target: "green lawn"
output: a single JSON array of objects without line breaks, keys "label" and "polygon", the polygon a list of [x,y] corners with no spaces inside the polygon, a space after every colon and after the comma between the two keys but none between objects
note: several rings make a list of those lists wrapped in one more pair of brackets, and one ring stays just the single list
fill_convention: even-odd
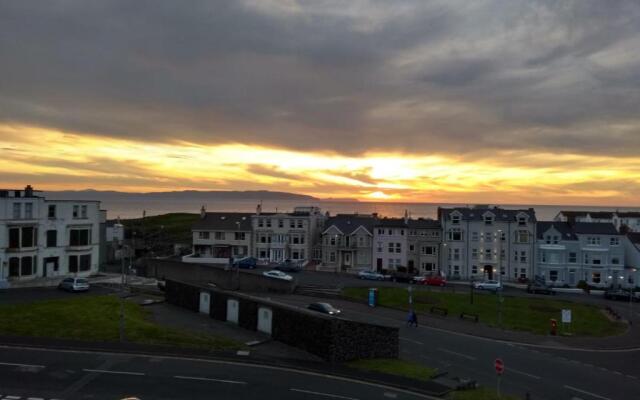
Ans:
[{"label": "green lawn", "polygon": [[419,380],[427,381],[431,379],[437,371],[436,369],[426,367],[417,363],[396,359],[363,359],[346,363],[346,365],[357,369],[380,372],[392,375],[396,375]]},{"label": "green lawn", "polygon": [[474,390],[456,391],[452,392],[447,396],[447,400],[520,400],[520,398],[512,396],[504,395],[498,397],[495,389],[492,390],[484,388],[479,388]]},{"label": "green lawn", "polygon": [[[114,296],[83,296],[81,297],[43,301],[21,304],[0,305],[0,335],[64,338],[92,341],[119,341],[119,325],[120,299]],[[242,348],[241,344],[229,339],[163,327],[151,321],[149,311],[134,303],[125,301],[125,320],[127,340],[138,343],[172,345],[213,349],[231,349]]]},{"label": "green lawn", "polygon": [[[503,296],[502,311],[502,326],[507,329],[527,331],[539,334],[548,334],[551,317],[561,321],[561,309],[567,308],[572,310],[572,323],[569,331],[574,335],[591,336],[605,336],[623,333],[626,328],[625,324],[608,320],[596,306],[556,300],[551,297],[532,298]],[[463,312],[478,314],[482,323],[493,326],[497,325],[498,296],[486,293],[474,293],[474,304],[470,304],[469,293],[455,293],[434,291],[427,288],[416,287],[413,296],[415,309],[419,312],[428,313],[432,306],[443,307],[449,309],[449,318],[456,318]],[[379,292],[379,305],[408,310],[408,293],[406,288],[396,288],[380,287]],[[345,288],[342,293],[348,297],[363,300],[367,298],[367,288]]]}]

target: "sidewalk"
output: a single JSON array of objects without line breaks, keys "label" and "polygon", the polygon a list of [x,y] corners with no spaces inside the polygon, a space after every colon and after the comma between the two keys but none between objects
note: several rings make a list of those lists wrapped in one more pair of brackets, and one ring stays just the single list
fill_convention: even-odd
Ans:
[{"label": "sidewalk", "polygon": [[[9,289],[43,287],[53,287],[58,285],[62,281],[63,277],[52,277],[48,278],[38,278],[26,281],[9,281]],[[90,284],[120,284],[122,279],[122,275],[115,273],[108,273],[100,272],[99,274],[87,277]],[[126,278],[128,284],[144,285],[155,285],[156,281],[154,278],[148,278],[131,275],[127,275]]]}]

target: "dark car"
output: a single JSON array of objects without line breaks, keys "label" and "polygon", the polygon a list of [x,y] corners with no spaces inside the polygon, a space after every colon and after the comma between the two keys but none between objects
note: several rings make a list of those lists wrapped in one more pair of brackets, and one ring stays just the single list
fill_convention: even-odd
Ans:
[{"label": "dark car", "polygon": [[545,284],[543,284],[536,282],[534,282],[527,285],[527,289],[526,289],[528,293],[536,294],[540,294],[555,295],[555,292],[552,287]]},{"label": "dark car", "polygon": [[247,257],[238,260],[233,263],[233,266],[236,267],[247,269],[255,269],[257,265],[257,259],[253,257]]},{"label": "dark car", "polygon": [[302,268],[300,267],[298,263],[295,263],[291,260],[285,260],[274,267],[274,269],[285,272],[297,272],[301,271]]},{"label": "dark car", "polygon": [[341,310],[335,308],[328,303],[310,303],[307,308],[311,310],[331,315],[337,315],[341,313]]}]

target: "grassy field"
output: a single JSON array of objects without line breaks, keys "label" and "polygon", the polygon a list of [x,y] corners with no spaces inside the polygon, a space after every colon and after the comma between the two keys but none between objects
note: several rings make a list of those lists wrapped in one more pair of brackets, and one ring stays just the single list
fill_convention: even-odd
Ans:
[{"label": "grassy field", "polygon": [[[0,335],[62,338],[92,341],[119,341],[119,323],[120,299],[114,296],[84,296],[82,297],[43,301],[21,304],[0,305]],[[212,349],[216,350],[242,348],[241,344],[229,339],[189,332],[163,327],[151,321],[149,311],[136,304],[125,301],[125,313],[126,335],[127,341],[148,344],[171,345]]]},{"label": "grassy field", "polygon": [[437,370],[432,368],[425,367],[420,364],[415,363],[398,359],[364,359],[348,362],[346,365],[354,368],[369,371],[374,371],[388,374],[401,376],[419,380],[427,381],[433,377]]},{"label": "grassy field", "polygon": [[[555,300],[551,297],[541,298],[534,298],[503,296],[502,311],[502,326],[507,329],[532,332],[538,334],[547,334],[549,329],[549,319],[554,318],[561,321],[561,309],[572,309],[572,322],[570,331],[573,335],[592,336],[607,336],[623,333],[626,328],[625,324],[608,320],[596,306]],[[448,308],[450,318],[456,318],[463,312],[478,314],[481,322],[493,326],[497,326],[497,318],[498,296],[486,293],[474,294],[474,304],[470,304],[469,294],[458,293],[438,292],[419,287],[414,290],[414,308],[419,312],[428,313],[432,306]],[[408,310],[408,291],[404,288],[393,288],[381,287],[379,291],[379,305]],[[346,288],[342,293],[348,297],[364,300],[367,298],[367,288]]]},{"label": "grassy field", "polygon": [[460,391],[456,391],[449,394],[446,399],[449,400],[499,400],[520,400],[520,398],[512,396],[502,395],[498,398],[496,391],[484,388],[477,388],[479,389]]}]

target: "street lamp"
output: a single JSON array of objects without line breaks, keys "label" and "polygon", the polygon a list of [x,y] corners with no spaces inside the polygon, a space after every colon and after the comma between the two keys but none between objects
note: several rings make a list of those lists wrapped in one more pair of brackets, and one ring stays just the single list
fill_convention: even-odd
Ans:
[{"label": "street lamp", "polygon": [[501,327],[502,323],[502,304],[503,300],[502,295],[502,231],[503,230],[499,229],[497,238],[498,242],[498,249],[497,253],[498,261],[498,278],[499,286],[497,291],[498,305],[498,326]]},{"label": "street lamp", "polygon": [[[635,282],[635,278],[634,276],[633,283],[629,288],[629,324],[631,327],[632,323],[632,319],[633,315],[632,306],[633,297]],[[630,273],[633,275],[637,271],[636,268],[631,268]]]},{"label": "street lamp", "polygon": [[129,248],[129,262],[131,265],[131,247],[127,245],[121,244],[121,283],[120,306],[119,331],[119,337],[121,342],[125,342],[125,319],[124,315],[125,311],[124,302],[124,296],[126,280],[125,269],[125,248]]}]

